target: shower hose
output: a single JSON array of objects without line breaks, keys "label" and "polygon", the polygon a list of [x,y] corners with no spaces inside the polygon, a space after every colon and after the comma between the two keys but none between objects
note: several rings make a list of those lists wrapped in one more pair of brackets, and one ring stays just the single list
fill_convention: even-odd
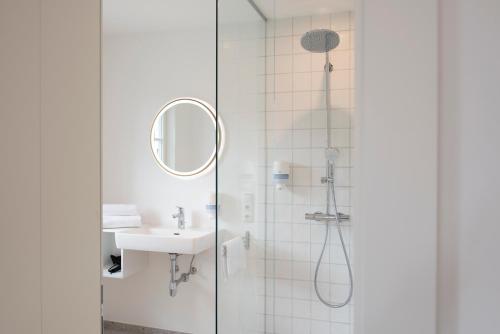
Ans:
[{"label": "shower hose", "polygon": [[[328,241],[329,236],[330,222],[325,222],[326,231],[325,232],[325,236],[321,252],[315,269],[314,280],[314,286],[316,294],[320,301],[325,305],[331,308],[340,308],[348,304],[352,298],[353,292],[353,278],[351,265],[342,232],[339,213],[337,207],[333,178],[333,163],[329,163],[328,167],[327,196],[327,213],[329,213],[330,207],[330,202],[332,202],[335,216],[335,222],[339,236],[348,271],[350,287],[348,296],[345,300],[339,303],[332,303],[326,300],[321,294],[318,287],[318,281],[319,271],[323,258]],[[332,201],[329,201],[331,197]]]}]

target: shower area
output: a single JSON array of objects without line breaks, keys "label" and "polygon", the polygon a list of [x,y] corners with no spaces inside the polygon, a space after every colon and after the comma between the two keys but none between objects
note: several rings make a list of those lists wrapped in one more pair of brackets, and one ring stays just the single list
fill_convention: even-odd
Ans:
[{"label": "shower area", "polygon": [[[352,297],[356,290],[352,259],[353,251],[352,230],[356,218],[352,211],[353,172],[354,58],[354,0],[329,1],[313,0],[275,1],[220,0],[218,4],[217,59],[217,113],[226,126],[227,144],[224,156],[217,161],[217,244],[217,333],[353,334],[353,315],[355,311]],[[242,240],[240,249],[235,241]]]}]

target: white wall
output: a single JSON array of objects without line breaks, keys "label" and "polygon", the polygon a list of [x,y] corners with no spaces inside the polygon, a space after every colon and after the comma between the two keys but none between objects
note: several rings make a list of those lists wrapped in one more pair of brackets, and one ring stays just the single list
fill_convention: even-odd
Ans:
[{"label": "white wall", "polygon": [[356,249],[355,256],[356,264],[355,333],[383,334],[430,334],[435,333],[436,315],[436,240],[437,218],[437,0],[368,0],[359,2],[358,36],[359,94],[357,98],[359,110],[357,125],[359,154],[357,159],[356,198],[354,205],[357,224],[354,229]]},{"label": "white wall", "polygon": [[497,286],[500,279],[500,269],[498,257],[500,253],[500,228],[498,216],[498,208],[500,196],[500,157],[499,152],[500,134],[499,130],[500,124],[498,81],[500,77],[500,48],[497,35],[500,30],[500,2],[491,0],[467,1],[463,0],[440,0],[440,135],[439,148],[440,152],[439,195],[440,222],[439,237],[439,258],[438,333],[443,334],[500,333],[499,305],[500,291]]},{"label": "white wall", "polygon": [[73,1],[44,0],[39,1],[0,1],[0,42],[2,46],[0,69],[2,73],[0,89],[2,104],[0,125],[2,166],[0,170],[0,200],[2,231],[0,235],[0,265],[2,269],[0,289],[0,333],[100,333],[100,262],[99,258],[100,218],[100,104],[100,1]]},{"label": "white wall", "polygon": [[[176,205],[186,208],[188,224],[193,224],[214,227],[209,221],[205,209],[210,191],[215,191],[215,180],[214,171],[201,177],[188,180],[179,179],[167,174],[157,166],[150,148],[149,136],[152,123],[157,113],[166,102],[177,97],[190,96],[204,100],[215,106],[215,26],[184,31],[135,33],[104,36],[103,49],[103,203],[136,203],[145,224],[175,226],[171,216],[176,210]],[[212,251],[198,256],[195,263],[200,272],[191,278],[189,283],[180,285],[176,298],[170,297],[168,288],[170,267],[168,254],[150,253],[148,266],[146,270],[124,280],[105,279],[104,317],[108,320],[191,333],[213,333],[215,326],[215,264]],[[181,257],[181,271],[188,267],[188,257]]]}]

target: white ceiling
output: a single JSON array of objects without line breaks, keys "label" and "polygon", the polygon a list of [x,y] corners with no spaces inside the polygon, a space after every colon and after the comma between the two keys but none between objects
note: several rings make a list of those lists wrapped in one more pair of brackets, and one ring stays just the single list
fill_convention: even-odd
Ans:
[{"label": "white ceiling", "polygon": [[210,0],[103,0],[103,30],[105,34],[111,34],[145,32],[173,30],[183,30],[191,28],[214,26],[216,10],[214,1]]},{"label": "white ceiling", "polygon": [[[216,11],[215,0],[103,0],[103,34],[138,33],[142,32],[186,30],[203,27],[214,28]],[[255,3],[268,18],[277,18],[337,12],[352,10],[354,6],[354,0],[276,0],[276,12],[274,12],[273,0],[254,0]],[[234,22],[243,22],[257,19],[257,16],[246,0],[220,0],[221,23]]]},{"label": "white ceiling", "polygon": [[[354,4],[355,0],[274,0],[254,0],[255,3],[268,18],[283,18],[297,16],[305,16],[309,15],[340,12],[354,10]],[[276,11],[274,14],[274,7]]]}]

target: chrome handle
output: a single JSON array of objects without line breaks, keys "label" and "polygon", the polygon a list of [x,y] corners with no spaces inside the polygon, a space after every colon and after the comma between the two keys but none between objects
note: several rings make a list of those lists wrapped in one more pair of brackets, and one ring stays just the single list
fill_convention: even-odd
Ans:
[{"label": "chrome handle", "polygon": [[[321,221],[328,222],[333,221],[337,221],[337,216],[333,214],[328,214],[320,212],[316,212],[314,213],[306,213],[305,215],[305,219],[308,220]],[[344,221],[349,221],[350,219],[350,215],[341,213],[338,214],[338,215],[341,222]]]},{"label": "chrome handle", "polygon": [[178,209],[178,213],[174,214],[172,214],[172,218],[177,218],[181,217],[184,213],[184,208],[179,206],[175,207]]}]

